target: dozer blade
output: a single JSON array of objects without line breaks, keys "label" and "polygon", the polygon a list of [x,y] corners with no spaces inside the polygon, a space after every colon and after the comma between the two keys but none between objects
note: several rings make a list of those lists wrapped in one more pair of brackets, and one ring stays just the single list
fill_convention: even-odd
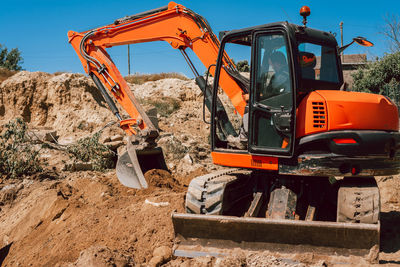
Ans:
[{"label": "dozer blade", "polygon": [[210,255],[211,256],[223,256],[229,254],[231,249],[238,248],[252,251],[265,250],[288,253],[299,253],[310,252],[333,255],[343,255],[366,256],[372,248],[374,252],[379,249],[380,224],[347,223],[287,220],[282,220],[259,218],[238,217],[215,215],[183,214],[173,213],[172,217],[175,234],[178,241],[174,251],[175,256],[193,257]]},{"label": "dozer blade", "polygon": [[119,157],[117,163],[116,170],[117,176],[120,182],[125,186],[137,189],[144,189],[148,187],[147,183],[144,176],[144,173],[152,169],[162,169],[167,170],[167,168],[162,150],[160,147],[150,149],[142,150],[137,150],[134,145],[130,146],[128,144],[128,150]]}]

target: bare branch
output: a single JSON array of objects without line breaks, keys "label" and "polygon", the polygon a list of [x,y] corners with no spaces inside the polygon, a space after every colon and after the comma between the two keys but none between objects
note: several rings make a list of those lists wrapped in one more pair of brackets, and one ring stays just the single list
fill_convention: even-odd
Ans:
[{"label": "bare branch", "polygon": [[382,34],[385,35],[389,42],[391,52],[396,52],[400,51],[400,19],[398,15],[390,15],[388,14],[384,19],[386,24],[383,29],[383,30]]}]

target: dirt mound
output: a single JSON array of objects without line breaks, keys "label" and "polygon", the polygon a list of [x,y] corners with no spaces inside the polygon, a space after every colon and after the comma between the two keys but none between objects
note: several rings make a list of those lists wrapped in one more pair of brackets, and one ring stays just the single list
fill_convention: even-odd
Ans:
[{"label": "dirt mound", "polygon": [[155,248],[164,244],[172,248],[173,237],[172,224],[169,218],[173,210],[183,211],[183,193],[164,188],[155,187],[151,190],[136,195],[134,190],[121,186],[115,176],[115,171],[105,174],[93,172],[69,173],[66,178],[58,181],[31,181],[24,186],[13,201],[3,205],[0,215],[0,240],[4,246],[11,244],[10,250],[5,260],[5,266],[17,266],[40,265],[53,266],[57,263],[72,263],[77,264],[83,261],[94,261],[94,254],[90,256],[93,249],[88,250],[91,246],[96,245],[108,248],[104,255],[111,253],[116,261],[118,258],[127,259],[131,262],[140,263],[149,262]]},{"label": "dirt mound", "polygon": [[104,246],[94,245],[86,249],[81,252],[77,261],[73,263],[59,265],[66,267],[82,266],[91,267],[117,267],[130,266],[134,266],[133,259],[125,255],[117,253]]},{"label": "dirt mound", "polygon": [[158,98],[169,97],[182,100],[183,101],[193,101],[197,100],[200,93],[200,90],[193,80],[184,81],[184,80],[173,78],[162,79],[162,80],[146,82],[146,83],[140,85],[134,84],[130,84],[131,88],[135,92],[135,96],[140,99],[154,98],[154,97]]},{"label": "dirt mound", "polygon": [[182,186],[179,183],[171,174],[171,173],[165,170],[158,169],[154,169],[146,172],[144,175],[149,185],[152,187],[166,188],[176,190],[182,190]]},{"label": "dirt mound", "polygon": [[0,88],[0,120],[6,121],[16,117],[21,117],[28,123],[33,126],[44,126],[53,128],[60,135],[61,139],[71,136],[81,136],[96,130],[106,122],[115,119],[111,112],[107,107],[102,97],[90,79],[80,74],[65,73],[58,75],[54,75],[41,72],[31,72],[23,71],[18,73],[1,83]]}]

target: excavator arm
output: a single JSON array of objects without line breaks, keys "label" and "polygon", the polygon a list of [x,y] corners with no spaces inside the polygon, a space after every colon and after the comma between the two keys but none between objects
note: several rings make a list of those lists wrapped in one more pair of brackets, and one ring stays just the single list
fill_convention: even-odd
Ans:
[{"label": "excavator arm", "polygon": [[[169,43],[172,48],[180,50],[197,78],[200,77],[184,50],[190,47],[207,69],[217,61],[220,44],[218,40],[205,19],[182,5],[171,2],[167,6],[119,19],[112,24],[95,29],[80,33],[72,31],[68,32],[69,41],[76,51],[87,74],[92,77],[97,86],[101,91],[107,103],[120,121],[120,126],[130,135],[140,135],[146,142],[152,142],[158,136],[158,132],[147,115],[134,96],[129,87],[105,49],[114,46],[157,41],[164,41]],[[224,90],[239,114],[243,115],[246,104],[242,94],[247,93],[228,72],[236,71],[235,65],[225,52],[223,59],[224,68],[220,76],[220,87]],[[116,99],[131,118],[123,121],[118,110],[109,94]],[[202,89],[204,94],[206,85],[204,84]]]}]

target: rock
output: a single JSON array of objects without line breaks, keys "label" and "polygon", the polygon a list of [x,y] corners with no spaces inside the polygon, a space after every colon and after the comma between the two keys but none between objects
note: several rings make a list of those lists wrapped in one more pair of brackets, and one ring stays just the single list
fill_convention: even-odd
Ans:
[{"label": "rock", "polygon": [[123,156],[121,155],[127,151],[126,149],[126,146],[119,146],[117,149],[117,155],[119,156]]},{"label": "rock", "polygon": [[326,260],[320,260],[320,262],[319,260],[315,266],[314,264],[315,267],[319,266],[324,267],[328,266],[326,262],[324,261]]},{"label": "rock", "polygon": [[117,266],[115,267],[129,266],[133,266],[133,259],[118,253],[116,251],[112,251],[108,248],[103,246],[98,246],[94,245],[94,246],[88,248],[82,251],[81,252],[76,262],[72,263],[66,266],[73,266],[102,267]]},{"label": "rock", "polygon": [[117,150],[119,147],[124,145],[124,142],[120,140],[116,140],[118,141],[112,141],[104,144],[109,148],[109,149],[113,151],[117,151]]},{"label": "rock", "polygon": [[204,151],[200,151],[202,152],[198,152],[197,157],[200,159],[204,159],[208,157],[208,153]]},{"label": "rock", "polygon": [[35,143],[40,143],[44,141],[49,142],[55,143],[57,140],[58,138],[57,133],[58,132],[48,128],[43,128],[45,129],[33,129],[27,132],[27,136]]},{"label": "rock", "polygon": [[138,241],[137,236],[134,234],[133,233],[130,237],[129,242],[130,243],[132,244]]},{"label": "rock", "polygon": [[3,187],[0,191],[0,203],[4,204],[2,205],[7,204],[12,202],[16,199],[18,191],[18,190],[17,186],[13,185]]},{"label": "rock", "polygon": [[172,251],[170,247],[166,246],[162,246],[155,249],[154,249],[153,253],[153,257],[150,261],[148,266],[157,267],[164,263],[168,261],[172,258]]},{"label": "rock", "polygon": [[181,141],[174,136],[169,134],[170,135],[165,135],[161,136],[157,143],[162,148],[167,161],[176,160],[181,160],[187,152],[187,147],[183,146]]},{"label": "rock", "polygon": [[154,248],[153,255],[154,257],[159,256],[160,256],[164,259],[162,260],[168,261],[172,256],[172,251],[170,247],[166,246],[162,246],[155,249]]},{"label": "rock", "polygon": [[176,167],[174,163],[170,162],[169,164],[168,162],[168,168],[171,170],[176,168],[174,167]]},{"label": "rock", "polygon": [[8,235],[4,235],[3,238],[3,244],[1,245],[8,245],[10,242],[10,237]]},{"label": "rock", "polygon": [[105,144],[106,143],[111,142],[111,138],[108,136],[102,134],[99,139],[99,143]]},{"label": "rock", "polygon": [[156,256],[154,257],[149,261],[148,266],[151,267],[157,267],[159,266],[164,262],[162,257],[160,256]]},{"label": "rock", "polygon": [[379,247],[380,246],[376,245],[374,246],[370,249],[369,253],[366,258],[368,262],[372,264],[376,264],[379,263]]},{"label": "rock", "polygon": [[119,135],[115,135],[110,138],[110,141],[113,142],[118,141],[122,141],[124,137],[123,136],[118,134]]},{"label": "rock", "polygon": [[186,154],[183,159],[184,160],[186,164],[188,164],[192,165],[193,164],[193,160],[189,154]]},{"label": "rock", "polygon": [[185,101],[187,98],[186,93],[185,92],[181,92],[179,96],[179,98],[181,101]]}]

